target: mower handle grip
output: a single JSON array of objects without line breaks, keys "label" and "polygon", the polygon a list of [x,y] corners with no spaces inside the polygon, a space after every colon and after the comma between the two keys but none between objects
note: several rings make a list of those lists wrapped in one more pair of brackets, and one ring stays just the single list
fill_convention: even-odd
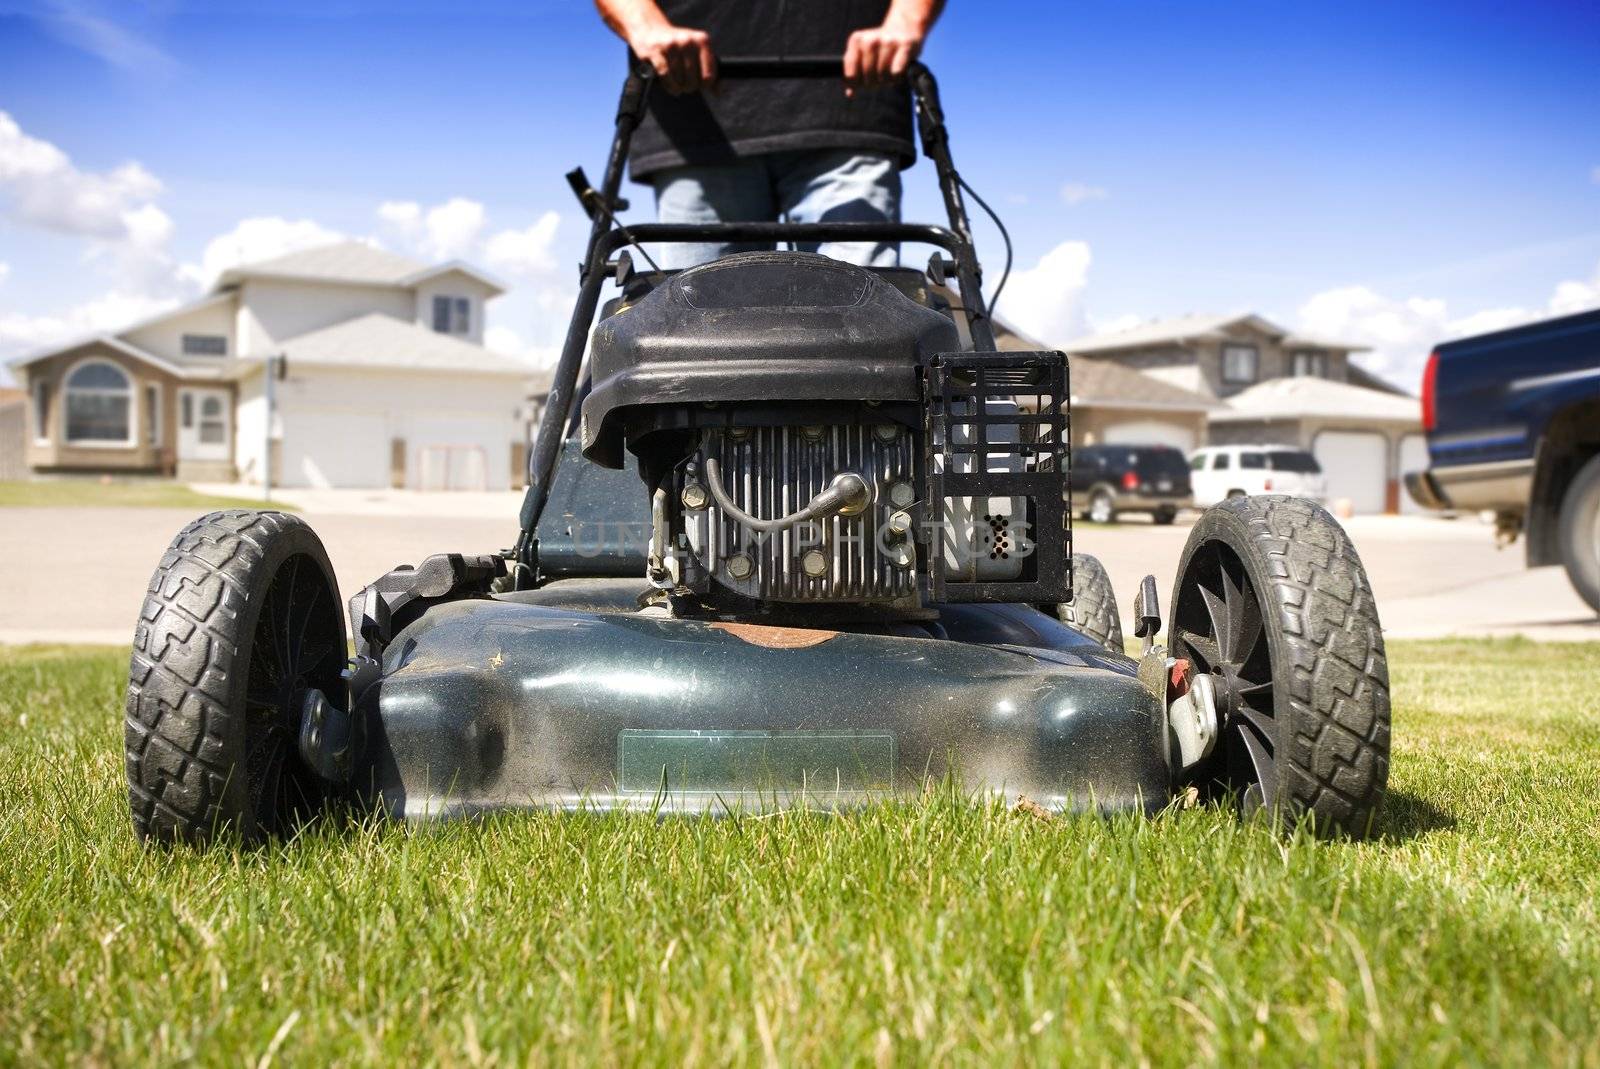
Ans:
[{"label": "mower handle grip", "polygon": [[[843,75],[843,57],[828,55],[769,56],[755,55],[737,55],[717,58],[717,77],[738,80],[788,78],[815,79],[841,79]],[[906,78],[916,84],[928,71],[918,60],[907,65]],[[656,76],[650,64],[635,60],[634,71],[640,78],[650,79]]]}]

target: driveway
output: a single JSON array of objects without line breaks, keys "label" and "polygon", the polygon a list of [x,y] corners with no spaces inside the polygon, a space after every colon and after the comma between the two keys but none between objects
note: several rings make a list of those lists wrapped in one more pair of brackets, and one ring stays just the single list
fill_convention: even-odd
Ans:
[{"label": "driveway", "polygon": [[[1537,639],[1600,640],[1600,626],[1558,569],[1524,570],[1521,545],[1497,552],[1489,529],[1475,521],[1409,517],[1361,517],[1346,523],[1369,571],[1386,631],[1393,637],[1523,634]],[[193,518],[188,512],[164,509],[0,508],[0,642],[127,643],[152,569],[175,531]],[[518,495],[397,494],[348,492],[296,493],[295,499],[326,543],[345,597],[393,566],[441,551],[488,552],[508,546],[514,538]],[[1170,597],[1176,561],[1188,532],[1182,519],[1170,528],[1135,522],[1103,527],[1082,523],[1075,528],[1078,550],[1098,555],[1108,568],[1126,615],[1141,574],[1153,570],[1162,599]]]}]

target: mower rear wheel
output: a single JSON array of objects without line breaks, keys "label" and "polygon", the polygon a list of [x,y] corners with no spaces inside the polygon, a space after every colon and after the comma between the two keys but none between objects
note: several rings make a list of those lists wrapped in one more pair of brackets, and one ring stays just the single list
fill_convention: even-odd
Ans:
[{"label": "mower rear wheel", "polygon": [[1124,652],[1123,638],[1114,589],[1106,570],[1096,557],[1085,554],[1073,554],[1073,602],[1056,607],[1058,618],[1117,653]]},{"label": "mower rear wheel", "polygon": [[319,538],[299,517],[271,511],[231,510],[202,516],[177,534],[152,577],[136,629],[125,705],[125,756],[133,824],[141,840],[206,844],[227,828],[249,843],[284,830],[327,803],[327,786],[306,767],[297,749],[301,712],[313,689],[340,706],[344,703],[345,627],[332,570]]},{"label": "mower rear wheel", "polygon": [[1211,797],[1234,796],[1245,816],[1261,811],[1290,818],[1309,814],[1318,833],[1370,834],[1387,782],[1390,741],[1390,700],[1384,643],[1370,585],[1349,536],[1322,507],[1301,499],[1267,495],[1230,499],[1205,511],[1194,527],[1180,561],[1168,634],[1173,654],[1212,676],[1221,730],[1215,750],[1193,773],[1192,781]]}]

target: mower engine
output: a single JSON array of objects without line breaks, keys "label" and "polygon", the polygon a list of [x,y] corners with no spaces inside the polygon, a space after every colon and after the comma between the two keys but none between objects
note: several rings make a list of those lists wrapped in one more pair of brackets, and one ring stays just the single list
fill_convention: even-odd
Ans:
[{"label": "mower engine", "polygon": [[1066,500],[1066,377],[1060,353],[963,353],[950,315],[917,301],[881,274],[811,254],[772,252],[729,257],[675,275],[597,326],[591,349],[595,386],[583,409],[583,446],[590,460],[620,467],[624,447],[636,454],[652,507],[649,581],[659,590],[726,613],[814,605],[853,606],[891,615],[926,615],[930,603],[965,600],[1051,602],[1070,598],[1070,514]]}]

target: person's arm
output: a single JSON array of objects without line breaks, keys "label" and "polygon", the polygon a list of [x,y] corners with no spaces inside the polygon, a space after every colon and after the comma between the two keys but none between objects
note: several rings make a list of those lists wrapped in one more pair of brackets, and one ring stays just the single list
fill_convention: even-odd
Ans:
[{"label": "person's arm", "polygon": [[663,87],[673,94],[695,92],[716,80],[716,63],[708,33],[700,30],[677,26],[671,23],[653,0],[596,0],[597,9],[608,26],[627,43],[638,58],[651,64],[659,76]]},{"label": "person's arm", "polygon": [[885,20],[878,28],[855,31],[848,40],[843,64],[846,96],[853,96],[856,89],[874,89],[897,81],[920,52],[925,39],[944,7],[944,0],[892,0]]}]

